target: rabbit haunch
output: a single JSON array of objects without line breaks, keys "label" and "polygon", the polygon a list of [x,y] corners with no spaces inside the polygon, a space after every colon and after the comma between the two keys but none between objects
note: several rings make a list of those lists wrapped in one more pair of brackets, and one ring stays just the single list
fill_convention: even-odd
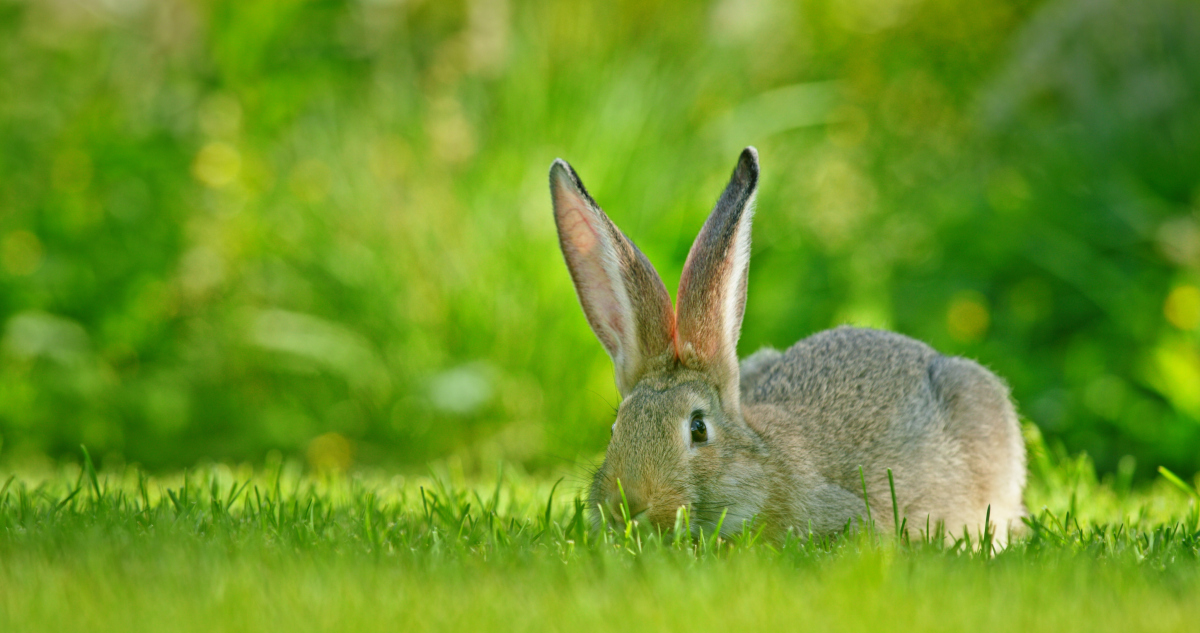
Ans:
[{"label": "rabbit haunch", "polygon": [[974,361],[942,355],[923,343],[893,332],[845,327],[814,334],[784,351],[762,350],[739,364],[736,352],[747,292],[751,223],[759,172],[757,151],[744,149],[726,188],[692,246],[682,272],[676,311],[660,277],[646,258],[594,202],[569,164],[557,159],[550,169],[550,185],[560,244],[586,318],[612,360],[621,401],[605,459],[595,475],[590,492],[593,522],[623,524],[627,517],[667,530],[674,524],[678,508],[687,507],[694,529],[738,531],[749,521],[759,521],[770,537],[779,538],[789,529],[829,534],[865,516],[861,466],[873,517],[893,516],[887,469],[894,473],[898,511],[912,531],[939,524],[960,537],[965,529],[977,541],[989,512],[996,542],[1002,543],[1024,514],[1025,450],[1014,408],[1004,382]]}]

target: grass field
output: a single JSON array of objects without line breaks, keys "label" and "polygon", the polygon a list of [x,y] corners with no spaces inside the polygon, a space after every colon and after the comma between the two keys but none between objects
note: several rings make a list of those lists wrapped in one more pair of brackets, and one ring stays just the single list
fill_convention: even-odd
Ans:
[{"label": "grass field", "polygon": [[545,630],[755,630],[788,628],[852,630],[1194,630],[1200,619],[1200,519],[1193,485],[1163,478],[1144,490],[1131,490],[1121,476],[1098,482],[1088,458],[1053,458],[1035,449],[1027,498],[1032,512],[1029,535],[998,554],[915,539],[896,543],[891,517],[869,530],[834,539],[793,538],[782,544],[758,543],[751,535],[728,541],[586,531],[573,476],[560,480],[508,471],[475,481],[442,466],[418,477],[373,473],[305,476],[296,465],[257,470],[217,465],[169,477],[148,477],[135,469],[99,474],[87,465],[6,476],[0,496],[0,631]]}]

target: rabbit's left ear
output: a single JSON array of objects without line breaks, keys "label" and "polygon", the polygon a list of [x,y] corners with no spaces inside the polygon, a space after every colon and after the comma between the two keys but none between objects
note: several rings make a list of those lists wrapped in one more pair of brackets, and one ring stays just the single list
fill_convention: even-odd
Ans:
[{"label": "rabbit's left ear", "polygon": [[559,159],[550,168],[550,185],[560,245],[588,322],[614,362],[617,388],[624,397],[651,367],[674,358],[673,345],[675,322],[668,293],[661,279],[645,256],[612,222],[588,194],[577,174],[566,162]]},{"label": "rabbit's left ear", "polygon": [[736,348],[744,313],[747,289],[750,248],[751,221],[759,173],[758,155],[755,148],[747,147],[741,154],[730,181],[692,246],[683,269],[678,295],[677,324],[679,355],[685,364],[714,373],[723,384],[733,384],[733,394],[737,392],[738,368]]}]

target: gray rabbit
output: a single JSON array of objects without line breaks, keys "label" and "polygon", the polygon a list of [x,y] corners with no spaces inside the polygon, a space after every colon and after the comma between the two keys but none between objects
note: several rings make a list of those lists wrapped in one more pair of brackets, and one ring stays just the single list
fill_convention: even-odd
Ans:
[{"label": "gray rabbit", "polygon": [[590,494],[593,522],[624,525],[623,498],[630,518],[665,530],[674,525],[679,507],[688,507],[693,526],[732,534],[753,518],[769,538],[780,539],[787,530],[828,534],[856,525],[865,512],[861,466],[873,518],[892,522],[892,498],[885,469],[892,469],[899,512],[913,531],[940,524],[957,537],[966,529],[977,543],[988,515],[998,547],[1022,525],[1026,457],[1018,420],[1004,382],[972,360],[941,355],[926,344],[890,331],[843,327],[814,334],[782,352],[765,348],[739,364],[736,351],[746,300],[752,214],[759,173],[757,150],[743,150],[729,183],[692,246],[682,272],[676,311],[659,275],[647,259],[594,202],[573,169],[559,158],[550,169],[550,185],[560,244],[587,320],[613,361],[621,401],[604,462],[595,475]]}]

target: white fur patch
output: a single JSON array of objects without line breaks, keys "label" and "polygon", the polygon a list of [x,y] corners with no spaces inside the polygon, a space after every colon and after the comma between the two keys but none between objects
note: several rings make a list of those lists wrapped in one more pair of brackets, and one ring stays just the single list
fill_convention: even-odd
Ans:
[{"label": "white fur patch", "polygon": [[734,501],[725,511],[725,519],[722,523],[720,532],[724,538],[741,532],[744,523],[747,523],[760,513],[766,502],[767,495],[765,491],[759,490],[755,487],[754,482],[743,482],[737,476],[727,475],[721,479],[721,487],[734,497]]},{"label": "white fur patch", "polygon": [[724,335],[727,348],[736,354],[736,346],[740,333],[741,310],[744,310],[744,300],[739,287],[749,265],[751,245],[751,225],[756,199],[756,192],[748,200],[740,218],[733,242],[730,247],[730,264],[729,273],[723,281],[724,287],[721,294],[723,302],[722,309]]}]

